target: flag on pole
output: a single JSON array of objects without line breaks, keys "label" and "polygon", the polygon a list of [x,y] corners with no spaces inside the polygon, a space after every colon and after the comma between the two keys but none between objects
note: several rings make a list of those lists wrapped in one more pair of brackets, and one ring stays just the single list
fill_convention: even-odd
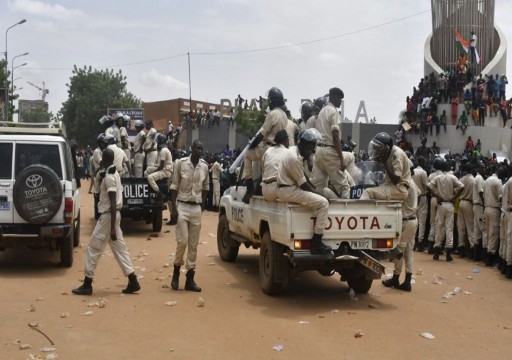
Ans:
[{"label": "flag on pole", "polygon": [[[463,38],[463,36],[459,33],[457,29],[454,30],[456,41],[456,45],[460,52],[464,51],[467,55],[469,53],[470,49],[470,41]],[[480,58],[476,48],[475,47],[475,53],[476,63],[480,65]]]}]

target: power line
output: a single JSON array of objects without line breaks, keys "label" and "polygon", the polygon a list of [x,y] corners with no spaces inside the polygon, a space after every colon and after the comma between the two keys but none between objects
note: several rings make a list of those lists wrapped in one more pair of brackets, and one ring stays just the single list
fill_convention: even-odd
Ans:
[{"label": "power line", "polygon": [[[297,46],[306,45],[332,40],[353,35],[375,29],[403,21],[413,17],[415,17],[431,11],[430,8],[407,16],[379,24],[367,27],[353,31],[337,35],[312,40],[289,44],[269,47],[251,49],[210,52],[190,52],[190,55],[227,55],[247,53],[253,53],[270,51],[288,48]],[[156,59],[145,60],[128,63],[107,65],[95,66],[91,66],[92,69],[112,68],[138,65],[159,62],[188,56],[188,53],[179,54]],[[26,69],[55,71],[64,70],[71,70],[74,69],[69,67],[63,68],[32,68],[26,67]]]}]

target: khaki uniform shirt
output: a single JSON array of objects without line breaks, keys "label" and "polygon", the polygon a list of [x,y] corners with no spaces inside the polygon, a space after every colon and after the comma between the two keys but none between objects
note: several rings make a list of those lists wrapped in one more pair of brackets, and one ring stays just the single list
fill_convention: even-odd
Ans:
[{"label": "khaki uniform shirt", "polygon": [[428,176],[428,180],[427,183],[431,181],[437,176],[443,173],[441,170],[437,170],[433,172]]},{"label": "khaki uniform shirt", "polygon": [[267,149],[265,153],[262,158],[262,166],[263,170],[262,181],[265,182],[269,182],[277,180],[278,169],[280,164],[281,160],[288,149],[282,145],[277,146],[273,146]]},{"label": "khaki uniform shirt", "polygon": [[483,205],[480,193],[483,193],[485,180],[483,178],[480,174],[477,174],[474,180],[473,191],[473,205],[478,204]]},{"label": "khaki uniform shirt", "polygon": [[156,148],[155,143],[155,139],[157,134],[157,130],[155,128],[151,128],[148,132],[147,134],[145,143],[143,145],[143,149],[147,151],[153,149],[151,148]]},{"label": "khaki uniform shirt", "polygon": [[161,161],[164,161],[164,166],[162,170],[167,170],[172,172],[173,168],[173,162],[172,155],[170,151],[167,147],[163,147],[160,151],[159,150],[157,163],[159,165]]},{"label": "khaki uniform shirt", "polygon": [[503,201],[502,202],[502,206],[504,211],[512,211],[512,176],[506,183],[503,187],[502,193],[502,197]]},{"label": "khaki uniform shirt", "polygon": [[199,159],[198,163],[195,168],[189,156],[181,159],[177,160],[173,177],[172,184],[170,188],[177,191],[177,200],[179,201],[194,202],[198,204],[202,204],[202,191],[209,191],[209,177],[208,164],[203,159]]},{"label": "khaki uniform shirt", "polygon": [[98,211],[100,214],[111,211],[110,206],[109,192],[116,192],[116,206],[117,210],[121,209],[123,202],[123,198],[121,182],[120,177],[118,172],[116,171],[112,174],[108,174],[110,167],[106,171],[106,175],[101,181],[98,207]]},{"label": "khaki uniform shirt", "polygon": [[274,108],[266,117],[264,123],[259,131],[263,136],[265,141],[271,144],[275,143],[274,142],[275,134],[279,131],[287,128],[288,123],[288,119],[285,112],[279,108]]},{"label": "khaki uniform shirt", "polygon": [[[395,185],[405,184],[408,186],[411,181],[412,181],[410,168],[409,167],[409,160],[407,156],[404,151],[400,148],[398,146],[394,145],[391,151],[392,168],[394,171],[395,175],[399,176],[400,178],[399,182]],[[384,182],[389,184],[393,184],[386,171],[384,178]]]},{"label": "khaki uniform shirt", "polygon": [[292,120],[288,119],[288,121],[286,129],[288,136],[289,141],[289,145],[290,147],[295,145],[295,139],[299,132],[299,128],[298,127]]},{"label": "khaki uniform shirt", "polygon": [[280,163],[278,168],[278,172],[277,176],[278,184],[287,185],[295,185],[299,187],[306,182],[303,167],[303,157],[300,155],[298,147],[295,146],[290,148],[283,154],[282,159]]},{"label": "khaki uniform shirt", "polygon": [[307,120],[306,127],[307,129],[312,128],[316,128],[317,116],[318,115],[313,115]]},{"label": "khaki uniform shirt", "polygon": [[105,130],[105,134],[114,136],[116,138],[116,142],[121,148],[121,139],[119,129],[116,125],[113,125]]},{"label": "khaki uniform shirt", "polygon": [[427,176],[427,174],[425,170],[419,166],[417,166],[414,170],[414,175],[413,173],[412,178],[418,189],[418,196],[422,195],[426,195],[427,191],[427,187],[426,186],[428,181]]},{"label": "khaki uniform shirt", "polygon": [[[131,145],[128,133],[126,128],[124,127],[119,128],[120,138],[125,137],[127,145],[126,149],[131,150]],[[124,149],[124,145],[123,143],[121,147]]]},{"label": "khaki uniform shirt", "polygon": [[501,204],[500,203],[501,191],[502,183],[500,179],[499,179],[495,173],[485,180],[484,185],[484,203],[485,207],[490,207],[499,208]]},{"label": "khaki uniform shirt", "polygon": [[126,163],[129,161],[127,157],[125,152],[115,144],[111,144],[106,148],[112,149],[114,153],[114,159],[113,164],[116,168],[117,172],[122,173],[124,168],[124,163]]},{"label": "khaki uniform shirt", "polygon": [[460,195],[461,199],[463,199],[468,200],[472,202],[473,200],[473,189],[475,180],[472,174],[467,174],[460,179],[461,183],[464,185],[464,189]]},{"label": "khaki uniform shirt", "polygon": [[402,204],[402,217],[407,218],[407,217],[416,216],[418,205],[418,188],[414,182],[411,182],[407,198],[406,199]]},{"label": "khaki uniform shirt", "polygon": [[220,175],[223,169],[220,163],[216,161],[212,166],[210,172],[211,170],[212,175],[212,179],[220,179]]},{"label": "khaki uniform shirt", "polygon": [[459,190],[464,188],[464,185],[452,174],[443,172],[427,184],[428,188],[431,189],[434,194],[438,196],[444,201],[451,201]]},{"label": "khaki uniform shirt", "polygon": [[139,152],[141,149],[142,144],[144,137],[145,139],[145,134],[144,130],[141,130],[136,136],[135,140],[134,141],[134,145],[133,149],[135,153]]},{"label": "khaki uniform shirt", "polygon": [[320,143],[327,145],[334,146],[333,140],[332,133],[335,130],[339,132],[339,138],[342,139],[342,134],[340,125],[341,121],[341,116],[332,103],[328,102],[328,104],[322,108],[318,116],[316,123],[316,128],[320,133],[322,137]]}]

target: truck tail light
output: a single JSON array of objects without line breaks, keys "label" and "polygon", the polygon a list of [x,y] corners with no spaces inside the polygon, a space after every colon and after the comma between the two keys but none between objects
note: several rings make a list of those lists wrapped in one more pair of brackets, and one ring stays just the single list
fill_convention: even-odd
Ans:
[{"label": "truck tail light", "polygon": [[393,239],[374,239],[373,242],[373,248],[385,248],[390,249],[394,247],[394,243]]},{"label": "truck tail light", "polygon": [[69,197],[66,197],[65,200],[64,215],[64,219],[65,223],[67,223],[71,224],[73,219],[73,198]]},{"label": "truck tail light", "polygon": [[294,240],[294,250],[298,250],[311,249],[311,245],[312,241],[310,240]]}]

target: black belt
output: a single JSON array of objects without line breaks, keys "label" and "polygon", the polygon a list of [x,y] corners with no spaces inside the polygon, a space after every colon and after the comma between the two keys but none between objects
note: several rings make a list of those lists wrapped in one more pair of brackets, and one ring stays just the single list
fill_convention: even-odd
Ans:
[{"label": "black belt", "polygon": [[267,180],[261,181],[265,184],[271,184],[278,181],[276,180],[278,179],[273,179],[269,180]]},{"label": "black belt", "polygon": [[287,187],[295,186],[294,185],[280,184],[278,184],[279,189],[280,188]]},{"label": "black belt", "polygon": [[156,151],[156,149],[152,149],[148,150],[144,150],[144,152],[148,153]]},{"label": "black belt", "polygon": [[472,200],[467,199],[463,198],[460,200],[464,200],[472,203]]},{"label": "black belt", "polygon": [[202,204],[198,203],[191,201],[186,201],[178,200],[179,202],[190,205],[200,205]]},{"label": "black belt", "polygon": [[328,144],[317,143],[317,146],[322,147],[330,147],[334,148],[334,145],[326,145]]},{"label": "black belt", "polygon": [[274,146],[276,144],[274,143],[269,141],[265,141],[265,145],[266,144],[270,146]]},{"label": "black belt", "polygon": [[412,216],[408,217],[402,218],[403,221],[407,221],[416,220],[416,217],[415,216]]}]

